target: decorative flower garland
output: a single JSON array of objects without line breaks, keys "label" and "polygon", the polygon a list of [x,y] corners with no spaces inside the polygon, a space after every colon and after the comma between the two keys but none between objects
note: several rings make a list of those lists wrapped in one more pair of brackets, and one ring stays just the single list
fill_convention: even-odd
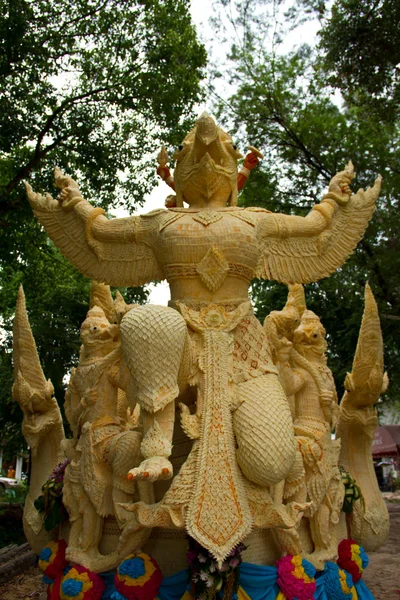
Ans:
[{"label": "decorative flower garland", "polygon": [[42,582],[48,585],[47,590],[47,596],[48,600],[59,600],[59,591],[62,578],[66,569],[68,569],[68,563],[66,559],[65,553],[67,546],[66,542],[64,540],[50,541],[42,550],[39,556],[38,566],[43,572]]},{"label": "decorative flower garland", "polygon": [[67,459],[55,467],[51,475],[42,487],[43,495],[39,496],[34,502],[34,506],[40,513],[44,512],[44,525],[46,530],[49,531],[53,529],[68,518],[68,514],[62,502],[63,484],[64,480],[65,470],[71,460]]},{"label": "decorative flower garland", "polygon": [[217,562],[211,554],[192,538],[188,537],[189,543],[189,547],[187,555],[191,585],[190,591],[195,598],[201,600],[213,600],[218,597],[224,600],[233,600],[237,598],[237,593],[239,586],[239,568],[242,561],[242,552],[246,549],[245,545],[241,543],[233,549],[225,560],[219,569]]},{"label": "decorative flower garland", "polygon": [[310,562],[298,555],[294,556],[288,555],[280,559],[276,562],[277,570],[277,581],[282,593],[278,598],[281,600],[285,598],[288,600],[314,600],[314,593],[316,589],[316,583],[315,579],[316,569]]},{"label": "decorative flower garland", "polygon": [[353,513],[353,506],[356,501],[360,499],[361,502],[363,502],[363,497],[360,489],[355,480],[347,470],[343,466],[339,466],[342,482],[345,488],[345,493],[342,510],[347,514]]},{"label": "decorative flower garland", "polygon": [[368,565],[369,561],[368,557],[363,547],[357,544],[354,540],[348,539],[344,539],[339,543],[338,552],[339,556],[337,562],[340,568],[344,569],[351,574],[354,583],[358,582],[362,576],[363,572]]},{"label": "decorative flower garland", "polygon": [[156,597],[162,581],[162,576],[160,568],[154,559],[145,553],[140,553],[136,554],[132,554],[125,558],[118,568],[114,579],[114,583],[116,590],[111,596],[112,600],[152,600]]}]

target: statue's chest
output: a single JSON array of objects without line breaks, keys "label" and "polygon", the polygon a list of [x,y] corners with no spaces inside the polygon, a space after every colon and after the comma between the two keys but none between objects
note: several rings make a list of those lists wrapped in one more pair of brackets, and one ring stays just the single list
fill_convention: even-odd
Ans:
[{"label": "statue's chest", "polygon": [[197,213],[171,213],[166,221],[160,225],[158,252],[158,259],[163,266],[185,264],[198,264],[211,251],[215,251],[224,260],[232,264],[243,264],[252,269],[256,269],[258,257],[258,249],[256,239],[256,226],[254,217],[245,215],[245,211],[241,211],[240,217],[229,213],[204,211]]}]

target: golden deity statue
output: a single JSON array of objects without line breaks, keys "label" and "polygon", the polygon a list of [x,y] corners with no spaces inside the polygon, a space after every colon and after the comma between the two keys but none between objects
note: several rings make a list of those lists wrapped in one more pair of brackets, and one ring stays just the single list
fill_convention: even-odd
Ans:
[{"label": "golden deity statue", "polygon": [[[74,549],[81,563],[98,572],[115,566],[128,551],[149,546],[160,562],[168,563],[165,545],[150,532],[187,532],[221,563],[239,542],[251,539],[246,560],[270,565],[290,544],[318,565],[333,558],[339,541],[346,536],[346,521],[340,517],[343,488],[338,467],[341,441],[331,442],[331,429],[338,419],[341,438],[348,436],[360,415],[373,417],[374,405],[384,385],[381,338],[377,337],[375,354],[365,368],[374,370],[374,388],[368,396],[354,374],[346,393],[344,421],[340,415],[334,383],[326,362],[325,332],[317,316],[307,310],[301,285],[327,277],[345,262],[360,240],[373,213],[380,188],[380,176],[371,188],[352,194],[349,186],[355,174],[351,163],[331,180],[328,191],[305,217],[273,213],[261,208],[238,207],[238,151],[229,136],[204,112],[176,152],[173,179],[169,173],[165,152],[161,152],[159,172],[176,193],[163,208],[144,215],[110,219],[82,197],[76,182],[56,169],[57,198],[36,193],[27,185],[28,198],[36,216],[56,246],[75,267],[109,294],[94,300],[82,329],[83,348],[78,368],[72,376],[66,398],[66,411],[75,439],[64,444],[73,458],[66,472],[66,502],[72,523],[90,513],[97,529],[89,544],[73,531]],[[271,279],[290,286],[289,302],[283,311],[271,314],[263,328],[253,313],[248,293],[253,278]],[[107,286],[136,286],[166,278],[172,291],[169,306],[122,306],[117,312]],[[387,511],[375,493],[373,505],[374,522],[358,526],[359,537],[379,520],[382,540],[387,530]],[[377,487],[372,474],[362,482],[366,496]],[[28,376],[17,366],[15,396],[19,402],[18,388]],[[355,478],[360,460],[352,463],[346,448],[342,453]],[[368,462],[368,442],[359,430],[364,460]],[[141,409],[135,426],[128,425],[135,406]],[[20,321],[29,330],[24,308],[20,306]],[[16,339],[16,350],[22,357],[23,349]],[[107,528],[113,519],[114,536]],[[249,175],[245,166],[239,178]],[[85,498],[78,507],[75,498]]]}]

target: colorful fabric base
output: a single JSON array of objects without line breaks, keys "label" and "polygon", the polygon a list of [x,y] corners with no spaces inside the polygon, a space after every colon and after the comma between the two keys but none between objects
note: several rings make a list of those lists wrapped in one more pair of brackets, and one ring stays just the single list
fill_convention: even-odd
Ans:
[{"label": "colorful fabric base", "polygon": [[[241,563],[239,580],[240,584],[236,600],[287,600],[277,584],[278,572],[277,567],[264,566],[247,563]],[[172,576],[163,579],[156,600],[195,600],[189,591],[190,584],[188,571],[184,570]],[[339,600],[340,596],[336,599],[331,594],[326,588],[327,584],[327,569],[323,572],[317,572],[315,579],[316,586],[314,594],[314,600]],[[359,580],[354,586],[352,595],[348,596],[349,600],[374,600],[373,596],[363,581]],[[114,573],[102,575],[106,587],[101,600],[111,600],[115,591],[114,582]]]}]

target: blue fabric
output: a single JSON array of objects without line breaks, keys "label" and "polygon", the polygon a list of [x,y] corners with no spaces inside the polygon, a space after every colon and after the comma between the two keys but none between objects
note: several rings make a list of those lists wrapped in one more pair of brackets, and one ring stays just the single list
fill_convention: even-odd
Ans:
[{"label": "blue fabric", "polygon": [[361,578],[355,585],[359,600],[375,600],[374,596],[372,594],[365,583]]},{"label": "blue fabric", "polygon": [[46,547],[41,550],[39,558],[42,560],[48,562],[52,554],[52,552],[51,548],[47,547]]},{"label": "blue fabric", "polygon": [[362,568],[365,570],[369,563],[369,559],[363,547],[361,545],[360,547],[360,556],[362,563]]},{"label": "blue fabric", "polygon": [[163,579],[162,583],[159,590],[157,597],[161,600],[180,600],[183,595],[184,595],[185,591],[189,589],[190,585],[189,574],[187,569],[185,569],[173,575]]},{"label": "blue fabric", "polygon": [[279,587],[276,582],[277,578],[277,568],[275,567],[258,565],[243,562],[240,567],[240,571],[239,584],[251,599],[252,600],[274,600],[279,592]]},{"label": "blue fabric", "polygon": [[[325,583],[324,587],[329,600],[351,600],[352,596],[352,592],[346,593],[342,590],[339,572],[339,566],[335,563],[331,562],[327,562],[325,566],[325,578],[324,576]],[[351,575],[345,571],[344,572],[346,579],[346,583],[350,591],[353,586],[353,581]]]},{"label": "blue fabric", "polygon": [[80,581],[72,579],[68,579],[62,583],[62,590],[65,596],[67,596],[73,598],[77,596],[81,591],[83,587],[83,585],[82,581]]},{"label": "blue fabric", "polygon": [[303,558],[302,561],[302,565],[305,572],[308,577],[313,578],[314,578],[316,574],[316,570],[313,564],[307,560]]},{"label": "blue fabric", "polygon": [[[276,583],[277,575],[277,570],[275,567],[256,565],[249,563],[242,563],[240,570],[239,584],[252,600],[274,600],[279,592],[279,588]],[[190,587],[188,571],[186,569],[174,575],[164,579],[161,585],[158,595],[159,600],[179,600]]]},{"label": "blue fabric", "polygon": [[105,591],[103,593],[102,600],[111,600],[114,593],[116,593],[115,587],[114,584],[114,577],[115,573],[113,572],[110,572],[101,574],[103,580],[106,585]]},{"label": "blue fabric", "polygon": [[325,572],[317,572],[315,579],[316,579],[316,590],[314,594],[314,596],[315,600],[328,600],[328,598],[325,589]]},{"label": "blue fabric", "polygon": [[146,571],[145,566],[143,559],[139,557],[134,558],[126,559],[122,562],[118,568],[119,575],[127,575],[133,579],[137,579],[145,574]]},{"label": "blue fabric", "polygon": [[[114,591],[111,596],[111,599],[114,600],[126,600],[126,596],[124,596],[117,591]],[[103,597],[104,599],[104,596]]]}]

